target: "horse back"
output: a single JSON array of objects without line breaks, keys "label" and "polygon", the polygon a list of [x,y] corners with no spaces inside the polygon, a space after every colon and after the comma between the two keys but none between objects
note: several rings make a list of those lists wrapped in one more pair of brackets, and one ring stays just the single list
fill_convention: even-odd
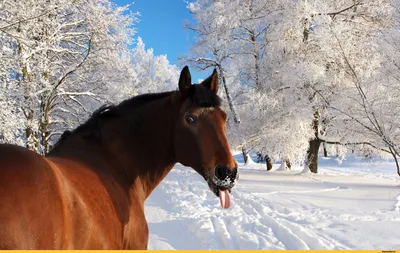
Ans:
[{"label": "horse back", "polygon": [[0,146],[0,249],[49,249],[60,248],[62,241],[63,227],[62,208],[60,193],[57,182],[48,162],[41,156],[24,148],[12,145],[5,144]]}]

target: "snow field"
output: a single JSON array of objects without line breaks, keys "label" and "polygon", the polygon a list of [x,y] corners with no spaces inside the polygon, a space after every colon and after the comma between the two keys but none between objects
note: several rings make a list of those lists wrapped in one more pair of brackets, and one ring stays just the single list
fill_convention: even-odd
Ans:
[{"label": "snow field", "polygon": [[265,164],[250,163],[244,166],[239,166],[240,174],[239,182],[232,192],[231,207],[226,211],[220,207],[219,200],[209,189],[203,178],[191,169],[178,164],[154,191],[146,202],[145,210],[150,232],[149,249],[395,249],[400,247],[400,186],[393,167],[389,169],[390,163],[381,162],[376,164],[368,164],[359,160],[345,161],[339,165],[332,159],[321,159],[321,170],[319,175],[301,174],[302,168],[297,166],[291,171],[277,171],[279,164],[275,164],[273,170],[268,173],[265,169]]}]

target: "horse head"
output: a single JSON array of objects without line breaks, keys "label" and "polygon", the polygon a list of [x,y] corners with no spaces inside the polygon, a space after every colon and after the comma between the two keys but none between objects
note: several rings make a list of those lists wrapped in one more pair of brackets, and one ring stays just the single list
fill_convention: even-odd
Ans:
[{"label": "horse head", "polygon": [[216,70],[205,80],[199,84],[192,85],[191,80],[191,76],[188,67],[185,67],[180,74],[179,85],[180,98],[183,102],[175,122],[174,131],[174,150],[177,161],[186,166],[191,167],[202,176],[203,176],[212,192],[220,199],[222,208],[228,208],[230,205],[230,191],[235,184],[238,177],[237,164],[234,159],[230,150],[226,135],[226,128],[227,114],[221,109],[221,99],[217,96],[218,88],[218,75]]}]

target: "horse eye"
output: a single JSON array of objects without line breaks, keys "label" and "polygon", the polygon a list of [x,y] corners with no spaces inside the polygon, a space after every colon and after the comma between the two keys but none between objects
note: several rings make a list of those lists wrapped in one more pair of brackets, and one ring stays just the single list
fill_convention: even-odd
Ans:
[{"label": "horse eye", "polygon": [[188,124],[195,124],[197,120],[198,119],[194,116],[186,116],[185,120],[186,120]]}]

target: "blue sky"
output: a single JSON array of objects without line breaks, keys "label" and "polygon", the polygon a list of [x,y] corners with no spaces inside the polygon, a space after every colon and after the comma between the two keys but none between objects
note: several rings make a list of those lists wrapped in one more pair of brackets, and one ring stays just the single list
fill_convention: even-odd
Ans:
[{"label": "blue sky", "polygon": [[[137,30],[136,36],[142,37],[147,49],[148,48],[153,48],[155,56],[156,55],[166,54],[170,63],[178,65],[180,68],[184,66],[179,65],[178,57],[186,53],[188,53],[193,40],[193,33],[184,28],[185,19],[193,22],[192,16],[186,7],[184,0],[136,0],[130,8],[134,12],[140,12],[139,22],[136,26]],[[209,73],[200,74],[195,72],[193,68],[191,69],[192,77],[192,81],[196,82],[198,78],[204,78]],[[119,5],[123,5],[132,3],[132,0],[111,0]]]}]

